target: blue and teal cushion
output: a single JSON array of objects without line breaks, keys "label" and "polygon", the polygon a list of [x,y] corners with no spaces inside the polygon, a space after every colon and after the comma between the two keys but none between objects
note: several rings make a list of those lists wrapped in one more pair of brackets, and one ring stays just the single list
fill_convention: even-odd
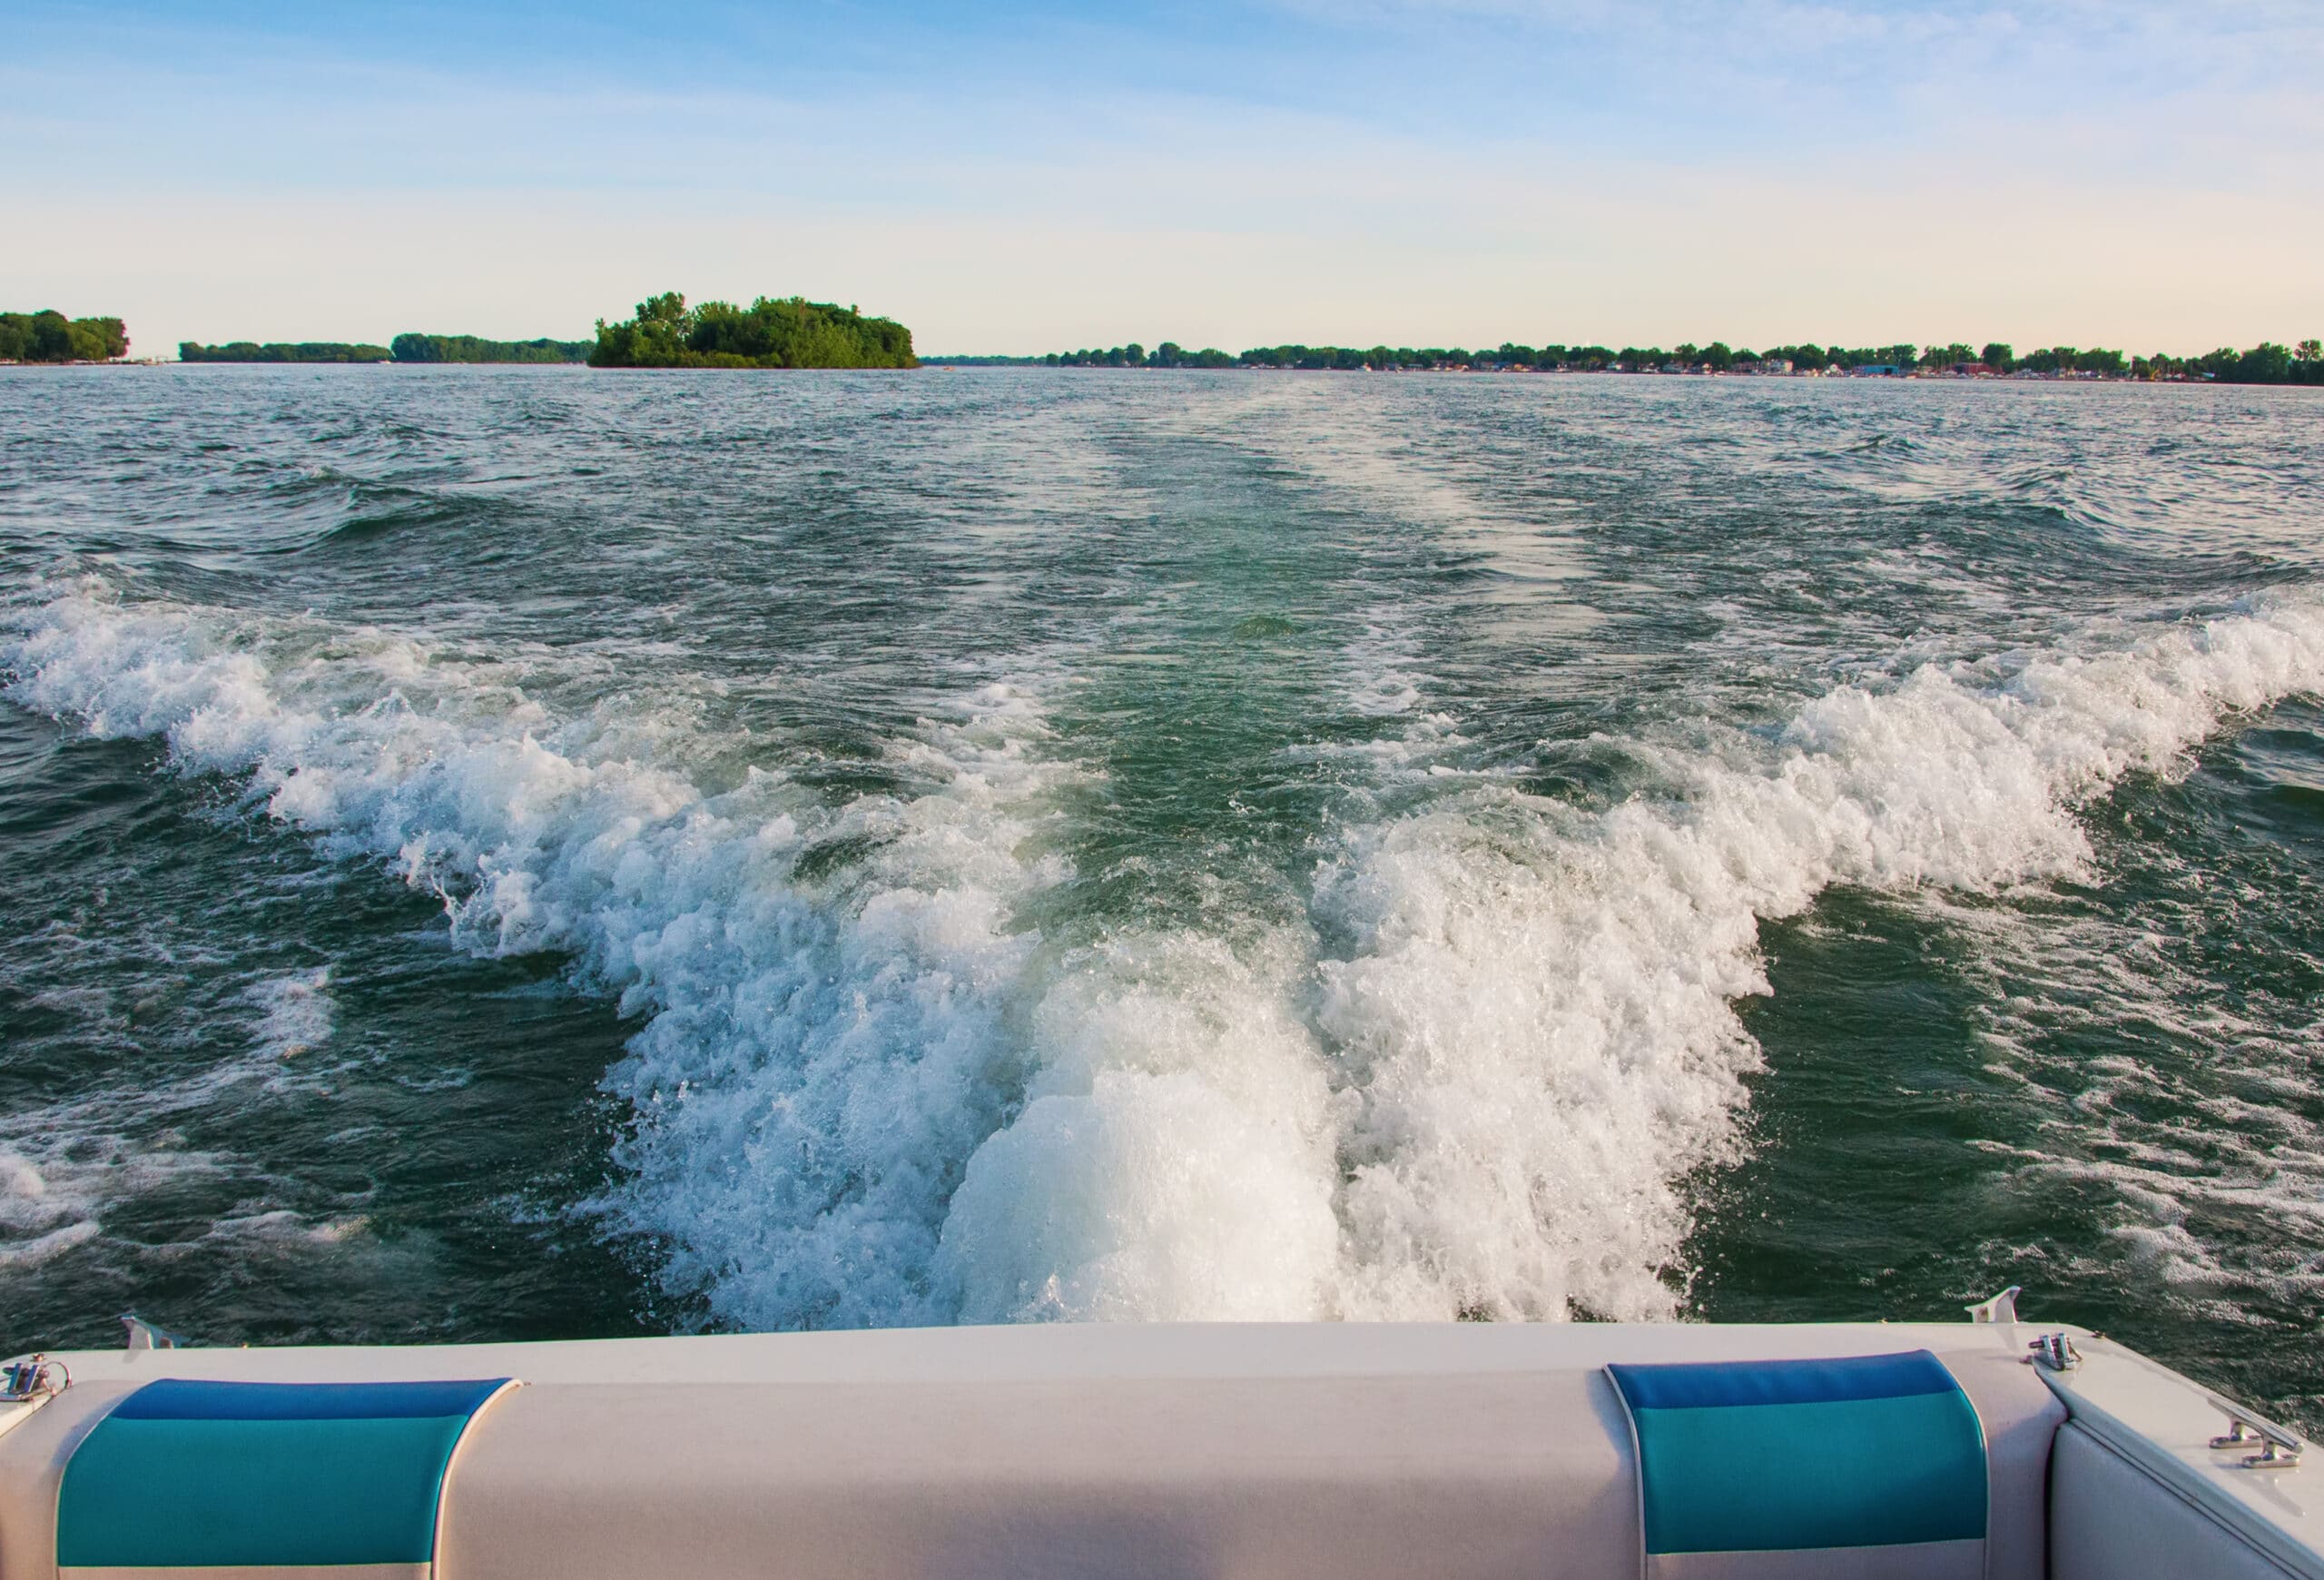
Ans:
[{"label": "blue and teal cushion", "polygon": [[426,1383],[261,1384],[168,1379],[152,1382],[124,1398],[78,1446],[64,1470],[57,1508],[56,1559],[63,1573],[134,1571],[153,1580],[172,1570],[369,1571],[382,1575],[430,1573],[443,1481],[452,1453],[476,1414],[509,1383],[506,1378]]},{"label": "blue and teal cushion", "polygon": [[[1649,1572],[1662,1576],[1846,1572],[1976,1576],[1983,1569],[1988,1495],[1984,1432],[1974,1410],[1951,1374],[1932,1353],[1919,1352],[1824,1359],[1608,1367],[1633,1426],[1638,1451],[1643,1531]],[[1814,1554],[1825,1554],[1827,1564],[1802,1564]]]}]

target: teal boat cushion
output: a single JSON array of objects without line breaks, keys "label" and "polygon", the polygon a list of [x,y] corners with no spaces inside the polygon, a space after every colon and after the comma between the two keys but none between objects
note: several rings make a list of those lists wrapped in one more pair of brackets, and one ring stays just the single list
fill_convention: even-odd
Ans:
[{"label": "teal boat cushion", "polygon": [[304,1385],[160,1380],[127,1397],[81,1442],[65,1467],[57,1506],[56,1558],[59,1568],[153,1569],[387,1565],[424,1565],[431,1563],[443,1481],[451,1455],[474,1416],[509,1379],[456,1382]]},{"label": "teal boat cushion", "polygon": [[1959,1385],[1932,1353],[1921,1352],[1828,1359],[1608,1367],[1633,1425],[1638,1449],[1645,1546],[1649,1555],[1797,1551],[1984,1541],[1987,1522],[1987,1478],[1983,1426]]}]

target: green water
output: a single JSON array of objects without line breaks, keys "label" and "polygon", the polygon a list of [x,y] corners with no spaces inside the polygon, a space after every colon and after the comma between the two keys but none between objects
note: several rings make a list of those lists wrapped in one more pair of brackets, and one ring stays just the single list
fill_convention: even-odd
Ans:
[{"label": "green water", "polygon": [[2316,1073],[2324,605],[2317,592],[2318,404],[2308,392],[1669,380],[985,372],[717,379],[537,370],[196,370],[0,374],[0,538],[8,564],[0,754],[0,1348],[109,1341],[122,1308],[212,1340],[419,1339],[1056,1317],[1934,1318],[2016,1281],[2031,1313],[2093,1323],[2258,1401],[2315,1418],[2324,1173]]}]

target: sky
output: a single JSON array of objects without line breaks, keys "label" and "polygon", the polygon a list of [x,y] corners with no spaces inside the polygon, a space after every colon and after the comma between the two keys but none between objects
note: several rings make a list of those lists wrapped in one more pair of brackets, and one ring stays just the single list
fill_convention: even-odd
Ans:
[{"label": "sky", "polygon": [[15,199],[0,228],[0,308],[124,316],[138,354],[172,354],[179,340],[385,340],[403,331],[574,338],[665,289],[700,299],[803,294],[899,318],[924,353],[1029,353],[1129,342],[1403,344],[1969,341],[2188,352],[2324,331],[2324,0],[1272,0],[1268,3],[645,5],[619,0],[62,5],[7,0],[0,142]]}]

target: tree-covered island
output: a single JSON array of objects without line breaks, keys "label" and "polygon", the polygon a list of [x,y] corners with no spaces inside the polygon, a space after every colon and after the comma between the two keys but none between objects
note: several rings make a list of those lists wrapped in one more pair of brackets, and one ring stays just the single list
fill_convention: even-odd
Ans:
[{"label": "tree-covered island", "polygon": [[0,312],[0,361],[42,363],[113,360],[125,357],[129,344],[123,321],[117,317],[88,317],[70,320],[54,309],[27,312]]},{"label": "tree-covered island", "polygon": [[599,320],[588,363],[595,368],[909,369],[918,367],[910,330],[888,319],[862,316],[858,309],[792,298],[759,298],[747,309],[714,300],[689,309],[684,296],[672,291],[640,303],[633,319],[612,324]]}]

